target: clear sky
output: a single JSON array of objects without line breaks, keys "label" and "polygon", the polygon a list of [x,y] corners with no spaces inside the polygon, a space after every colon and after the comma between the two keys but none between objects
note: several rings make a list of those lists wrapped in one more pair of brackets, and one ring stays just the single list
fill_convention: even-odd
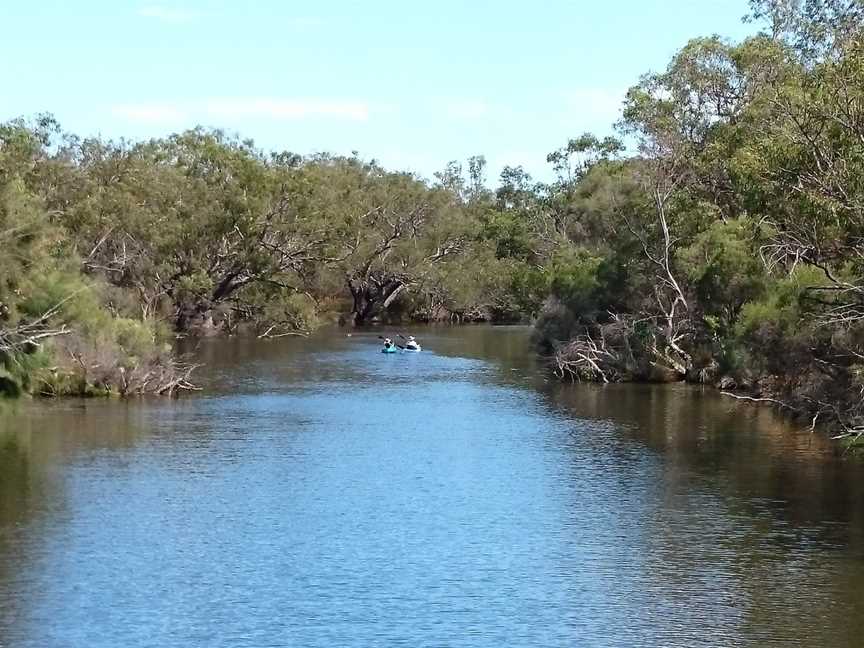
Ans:
[{"label": "clear sky", "polygon": [[747,9],[747,0],[439,0],[435,2],[403,0],[164,0],[0,0],[0,120],[43,112],[54,113],[65,128],[82,135],[139,138],[168,134],[198,124],[221,127],[253,139],[263,149],[345,153],[355,150],[390,167],[411,169],[429,177],[449,161],[484,153],[493,176],[504,164],[520,164],[536,175],[546,174],[545,155],[587,129],[605,135],[617,118],[623,93],[645,72],[664,68],[675,51],[691,37],[715,33],[738,40],[754,28],[740,22]]}]

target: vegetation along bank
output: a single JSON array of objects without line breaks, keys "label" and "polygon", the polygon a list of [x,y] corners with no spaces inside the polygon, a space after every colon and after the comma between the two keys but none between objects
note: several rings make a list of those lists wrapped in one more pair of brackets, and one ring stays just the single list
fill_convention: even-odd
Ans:
[{"label": "vegetation along bank", "polygon": [[833,0],[800,2],[753,0],[751,18],[762,31],[738,44],[715,37],[694,39],[675,55],[665,71],[646,75],[626,94],[617,138],[582,135],[548,156],[556,180],[536,183],[521,167],[505,167],[495,189],[488,188],[483,157],[449,165],[429,181],[356,157],[263,152],[250,141],[202,128],[147,142],[109,141],[66,134],[49,115],[0,125],[0,389],[6,393],[170,393],[189,387],[189,368],[173,355],[171,342],[176,335],[247,331],[264,337],[302,333],[331,318],[358,325],[378,320],[453,321],[535,321],[535,339],[563,379],[608,381],[682,379],[718,385],[740,396],[769,400],[812,424],[825,423],[854,438],[859,434],[864,388],[864,12],[860,2]]}]

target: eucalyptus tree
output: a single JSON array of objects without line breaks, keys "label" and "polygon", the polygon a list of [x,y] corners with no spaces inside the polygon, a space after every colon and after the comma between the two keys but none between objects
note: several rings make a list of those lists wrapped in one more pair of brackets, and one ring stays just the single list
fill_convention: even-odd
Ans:
[{"label": "eucalyptus tree", "polygon": [[353,324],[363,324],[383,313],[409,290],[420,287],[436,265],[450,261],[463,251],[470,231],[470,224],[463,219],[460,204],[453,192],[443,188],[431,188],[410,174],[389,172],[377,165],[354,158],[321,156],[308,162],[299,170],[292,200],[306,217],[321,224],[326,232],[325,253],[321,259],[323,265],[339,275],[351,299],[350,319]]},{"label": "eucalyptus tree", "polygon": [[268,158],[249,142],[230,137],[221,132],[198,129],[170,137],[133,145],[89,140],[78,143],[74,152],[77,180],[54,192],[51,203],[72,236],[86,269],[118,286],[135,291],[144,318],[166,312],[179,332],[215,326],[214,318],[230,325],[232,314],[253,319],[261,315],[267,301],[282,292],[302,292],[302,272],[317,260],[317,251],[325,242],[321,225],[303,220],[288,199],[293,158],[276,156]]},{"label": "eucalyptus tree", "polygon": [[191,387],[187,380],[190,367],[177,362],[153,323],[123,316],[103,282],[82,274],[80,259],[75,253],[59,215],[49,210],[44,189],[58,179],[67,179],[66,167],[57,161],[56,123],[43,117],[33,124],[14,122],[0,126],[0,273],[0,393],[14,393],[24,390],[52,394],[78,394],[113,391],[123,393],[168,392]]}]

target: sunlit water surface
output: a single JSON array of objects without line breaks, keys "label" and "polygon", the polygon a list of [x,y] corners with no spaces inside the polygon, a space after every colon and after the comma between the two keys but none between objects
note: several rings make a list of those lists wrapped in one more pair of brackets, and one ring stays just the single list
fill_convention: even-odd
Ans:
[{"label": "sunlit water surface", "polygon": [[204,392],[177,400],[33,402],[5,408],[0,416],[0,646],[12,648],[351,646],[829,646],[837,648],[864,646],[864,472],[860,463],[838,455],[829,442],[785,424],[769,411],[691,387],[558,385],[536,364],[525,328],[421,328],[422,354],[380,355],[375,332],[326,331],[309,339],[207,341],[198,348]]}]

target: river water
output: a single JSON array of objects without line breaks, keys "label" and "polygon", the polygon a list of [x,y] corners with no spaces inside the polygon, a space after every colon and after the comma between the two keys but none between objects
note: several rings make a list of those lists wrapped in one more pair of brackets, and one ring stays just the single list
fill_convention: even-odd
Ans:
[{"label": "river water", "polygon": [[197,348],[203,392],[176,400],[34,402],[8,406],[0,414],[0,646],[11,648],[426,646],[804,646],[859,647],[864,645],[864,464],[840,456],[828,442],[781,422],[771,411],[690,387],[563,385],[546,380],[529,347],[524,327],[420,328],[425,351],[419,354],[380,355],[376,333],[323,332],[309,339],[207,341]]}]

